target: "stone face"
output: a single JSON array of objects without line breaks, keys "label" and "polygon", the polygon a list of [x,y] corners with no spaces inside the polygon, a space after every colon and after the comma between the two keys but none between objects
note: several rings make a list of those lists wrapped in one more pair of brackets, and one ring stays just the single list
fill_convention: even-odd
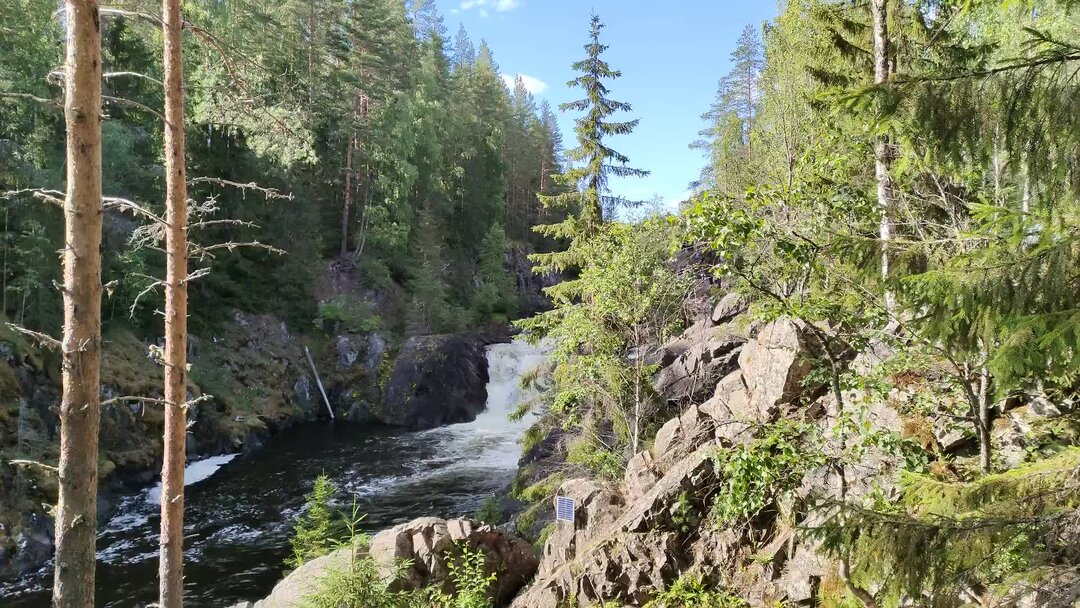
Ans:
[{"label": "stone face", "polygon": [[777,417],[781,406],[789,403],[802,393],[802,383],[811,370],[809,331],[799,324],[788,319],[779,319],[763,326],[758,333],[741,351],[738,362],[749,397],[748,407],[757,414],[757,418],[762,421],[771,421]]},{"label": "stone face", "polygon": [[651,452],[647,450],[636,454],[628,463],[624,476],[624,484],[627,501],[632,503],[645,495],[648,491],[659,478]]},{"label": "stone face", "polygon": [[343,548],[322,557],[306,562],[283,579],[275,586],[269,596],[264,599],[254,603],[239,604],[238,606],[246,605],[255,608],[300,608],[304,606],[305,598],[318,590],[320,581],[333,571],[340,571],[347,570],[353,557],[353,548]]},{"label": "stone face", "polygon": [[727,294],[717,302],[712,311],[710,319],[713,324],[720,324],[728,322],[747,310],[747,305],[745,299],[738,292],[732,292]]},{"label": "stone face", "polygon": [[715,420],[703,414],[698,406],[691,405],[683,414],[666,422],[656,436],[652,450],[652,458],[658,471],[663,472],[679,461],[695,451],[701,446],[712,441],[715,428]]},{"label": "stone face", "polygon": [[393,564],[408,561],[411,565],[391,587],[403,590],[437,586],[450,593],[453,589],[449,565],[458,558],[461,545],[485,553],[485,572],[498,574],[491,595],[498,606],[506,605],[536,572],[539,561],[531,544],[514,535],[468,519],[421,518],[377,534],[371,541],[370,554],[389,575]]},{"label": "stone face", "polygon": [[735,368],[741,345],[746,341],[745,337],[729,326],[711,327],[706,323],[701,322],[694,325],[680,336],[663,347],[663,361],[671,361],[655,377],[654,386],[658,393],[668,401],[681,405],[704,402],[713,392],[717,381]]},{"label": "stone face", "polygon": [[644,496],[630,505],[620,517],[617,523],[618,530],[624,532],[639,533],[657,529],[662,529],[671,521],[671,508],[676,504],[679,494],[684,491],[694,495],[703,494],[702,485],[715,478],[713,462],[710,456],[711,446],[705,446],[675,464],[652,487]]},{"label": "stone face", "polygon": [[425,429],[452,423],[472,421],[486,406],[488,374],[485,348],[490,341],[481,336],[469,334],[446,335],[414,337],[405,342],[395,361],[383,397],[383,406],[373,413],[382,423],[414,429]]},{"label": "stone face", "polygon": [[539,575],[541,577],[548,575],[576,559],[597,535],[611,527],[620,512],[623,502],[617,494],[592,480],[584,479],[572,479],[562,483],[556,496],[572,498],[575,505],[574,522],[557,522],[554,530],[545,544]]}]

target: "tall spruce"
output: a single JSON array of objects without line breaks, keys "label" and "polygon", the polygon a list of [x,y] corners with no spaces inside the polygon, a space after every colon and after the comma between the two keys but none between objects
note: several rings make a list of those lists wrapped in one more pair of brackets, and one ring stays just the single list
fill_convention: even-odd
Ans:
[{"label": "tall spruce", "polygon": [[607,145],[605,139],[610,136],[630,134],[639,123],[639,119],[624,121],[610,120],[615,113],[632,111],[632,105],[611,99],[605,82],[621,78],[621,72],[612,68],[601,57],[608,47],[600,42],[603,25],[598,15],[591,16],[589,42],[584,46],[587,57],[572,64],[573,69],[581,74],[567,85],[581,89],[585,95],[583,99],[561,104],[560,109],[585,113],[575,121],[578,146],[566,152],[566,158],[573,166],[554,179],[571,190],[565,193],[538,197],[545,207],[568,210],[572,214],[559,223],[540,225],[533,228],[540,234],[570,242],[569,249],[559,252],[535,254],[531,257],[541,271],[558,272],[581,265],[580,253],[575,246],[598,234],[602,224],[613,216],[617,209],[633,202],[611,193],[609,183],[611,177],[645,177],[648,171],[626,166],[630,159]]}]

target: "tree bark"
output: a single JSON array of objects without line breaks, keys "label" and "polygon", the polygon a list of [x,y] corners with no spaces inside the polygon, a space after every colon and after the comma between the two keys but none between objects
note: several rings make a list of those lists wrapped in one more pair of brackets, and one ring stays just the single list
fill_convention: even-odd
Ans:
[{"label": "tree bark", "polygon": [[352,178],[353,150],[355,146],[355,138],[350,138],[347,149],[344,192],[344,199],[342,213],[340,257],[343,261],[348,253],[348,227],[349,223],[350,209],[352,202]]},{"label": "tree bark", "polygon": [[[878,204],[880,208],[880,222],[879,235],[882,249],[881,256],[881,273],[883,281],[887,281],[889,273],[889,247],[892,230],[892,197],[890,173],[891,156],[889,137],[883,134],[878,136],[874,149]],[[881,84],[887,81],[890,71],[887,19],[887,0],[871,0],[871,8],[873,28],[874,83]],[[885,292],[886,305],[890,313],[895,309],[894,294],[890,289]]]},{"label": "tree bark", "polygon": [[56,545],[53,602],[54,608],[92,608],[94,601],[100,398],[99,377],[100,355],[102,200],[101,163],[101,46],[98,0],[66,0],[65,118],[67,178],[64,208],[65,222],[62,364],[62,395],[60,414],[59,500],[56,510]]},{"label": "tree bark", "polygon": [[162,477],[159,579],[160,587],[159,604],[161,608],[180,608],[183,603],[183,540],[184,472],[186,457],[187,289],[187,223],[182,45],[182,21],[179,0],[162,0],[164,54],[165,130],[164,138],[166,185],[166,251],[167,257],[165,319],[165,420]]},{"label": "tree bark", "polygon": [[978,418],[978,426],[980,449],[980,461],[982,472],[988,475],[992,470],[991,455],[992,451],[990,426],[991,428],[989,394],[990,377],[989,371],[984,359],[979,371]]}]

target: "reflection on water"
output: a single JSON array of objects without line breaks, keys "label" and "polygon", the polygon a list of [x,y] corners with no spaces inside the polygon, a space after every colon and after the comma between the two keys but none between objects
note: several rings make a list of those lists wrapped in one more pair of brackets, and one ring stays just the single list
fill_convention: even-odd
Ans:
[{"label": "reflection on water", "polygon": [[[420,516],[473,515],[486,498],[512,481],[520,449],[519,440],[531,421],[508,422],[507,417],[520,399],[519,377],[543,361],[541,349],[517,342],[489,347],[488,409],[473,422],[413,434],[391,429],[367,429],[349,425],[315,424],[298,427],[271,441],[254,455],[217,457],[188,467],[193,477],[203,479],[187,488],[185,516],[185,559],[186,605],[192,608],[219,608],[241,600],[254,600],[265,596],[282,575],[291,527],[317,474],[326,473],[342,493],[344,503],[355,502],[366,516],[362,527],[371,533]],[[97,606],[107,608],[144,606],[156,600],[158,487],[123,499],[115,516],[103,528],[98,539]],[[48,608],[51,573],[45,570],[0,589],[0,605],[12,608]]]}]

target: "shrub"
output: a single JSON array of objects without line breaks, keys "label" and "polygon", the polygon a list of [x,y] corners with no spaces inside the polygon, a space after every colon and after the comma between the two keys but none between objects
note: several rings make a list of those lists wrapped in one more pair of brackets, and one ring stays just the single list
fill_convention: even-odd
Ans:
[{"label": "shrub", "polygon": [[482,522],[494,525],[502,524],[502,512],[500,506],[500,502],[497,496],[491,496],[485,500],[476,514],[476,519]]},{"label": "shrub", "polygon": [[293,536],[290,540],[293,555],[285,562],[290,566],[295,568],[310,560],[329,553],[337,544],[335,540],[335,526],[333,520],[333,511],[330,503],[336,490],[327,476],[321,475],[316,478],[312,493],[308,495],[304,512],[298,519]]},{"label": "shrub", "polygon": [[645,608],[746,608],[750,605],[744,600],[721,588],[711,588],[697,575],[684,575],[678,579],[666,589],[658,593],[652,600],[645,604]]}]

